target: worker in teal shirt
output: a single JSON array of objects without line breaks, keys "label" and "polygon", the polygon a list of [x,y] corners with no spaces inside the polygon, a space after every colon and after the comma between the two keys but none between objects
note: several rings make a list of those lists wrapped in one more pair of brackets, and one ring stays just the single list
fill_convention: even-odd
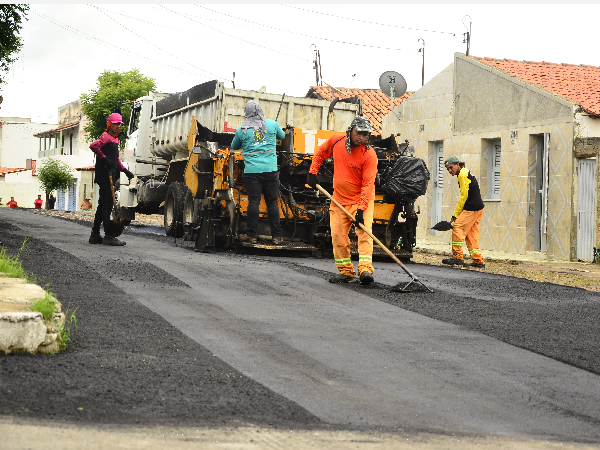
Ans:
[{"label": "worker in teal shirt", "polygon": [[283,241],[278,201],[279,189],[279,174],[277,168],[276,139],[285,139],[285,133],[275,121],[266,119],[260,105],[254,101],[248,101],[244,110],[245,115],[243,124],[237,129],[230,148],[237,150],[242,149],[242,153],[245,163],[244,167],[243,184],[248,196],[247,223],[246,233],[239,236],[240,242],[251,243],[257,243],[258,223],[261,194],[264,196],[271,228],[271,232],[273,243],[279,246]]}]

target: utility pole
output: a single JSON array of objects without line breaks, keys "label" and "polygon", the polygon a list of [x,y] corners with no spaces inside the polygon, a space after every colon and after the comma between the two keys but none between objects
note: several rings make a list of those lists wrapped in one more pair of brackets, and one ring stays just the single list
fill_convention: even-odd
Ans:
[{"label": "utility pole", "polygon": [[[463,24],[467,30],[463,35],[464,36],[463,43],[467,43],[466,52],[466,56],[469,56],[470,49],[471,31],[472,20],[470,16],[466,14],[463,18]],[[464,20],[467,16],[469,19],[469,27],[467,28],[466,24],[465,26]]]},{"label": "utility pole", "polygon": [[424,75],[425,55],[425,41],[421,38],[419,38],[418,41],[422,41],[422,47],[417,51],[422,52],[422,86],[424,86]]}]

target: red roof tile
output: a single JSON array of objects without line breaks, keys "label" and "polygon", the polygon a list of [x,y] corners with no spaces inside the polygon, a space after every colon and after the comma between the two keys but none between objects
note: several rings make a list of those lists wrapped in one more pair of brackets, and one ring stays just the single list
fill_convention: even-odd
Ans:
[{"label": "red roof tile", "polygon": [[469,57],[503,71],[508,74],[540,87],[556,95],[563,97],[581,105],[588,114],[600,116],[600,67],[587,65],[576,65],[564,63],[559,64],[544,62],[520,61],[470,56]]},{"label": "red roof tile", "polygon": [[25,171],[28,169],[20,168],[1,168],[0,166],[0,176],[3,176],[10,173],[15,173]]},{"label": "red roof tile", "polygon": [[[390,113],[391,99],[379,89],[364,89],[352,88],[348,89],[341,87],[336,87],[337,91],[328,86],[312,86],[305,97],[320,98],[328,101],[332,101],[332,92],[335,97],[343,99],[353,97],[357,97],[363,100],[363,115],[370,119],[372,127],[372,135],[381,136],[382,130],[382,118],[386,115]],[[414,91],[408,91],[402,97],[394,99],[394,107],[396,107],[414,93]],[[346,95],[340,93],[339,91],[345,92]]]},{"label": "red roof tile", "polygon": [[85,170],[83,171],[89,170],[87,171],[91,170],[95,170],[95,166],[87,166],[85,167],[75,168],[75,170],[80,170],[78,171]]}]

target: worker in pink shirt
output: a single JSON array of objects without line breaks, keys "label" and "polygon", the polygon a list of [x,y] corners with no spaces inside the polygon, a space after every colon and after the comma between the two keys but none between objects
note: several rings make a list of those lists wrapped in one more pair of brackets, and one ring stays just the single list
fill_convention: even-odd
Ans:
[{"label": "worker in pink shirt", "polygon": [[96,154],[95,175],[95,182],[99,187],[99,191],[98,204],[92,229],[91,235],[89,239],[89,244],[101,244],[113,246],[121,246],[126,244],[116,238],[105,233],[104,239],[100,234],[100,225],[103,224],[105,231],[108,227],[113,206],[113,199],[110,185],[109,176],[112,176],[113,183],[116,183],[118,173],[123,171],[130,180],[134,175],[123,165],[119,158],[119,143],[118,134],[123,124],[121,113],[113,113],[109,115],[107,122],[107,130],[95,141],[90,144],[90,149]]}]

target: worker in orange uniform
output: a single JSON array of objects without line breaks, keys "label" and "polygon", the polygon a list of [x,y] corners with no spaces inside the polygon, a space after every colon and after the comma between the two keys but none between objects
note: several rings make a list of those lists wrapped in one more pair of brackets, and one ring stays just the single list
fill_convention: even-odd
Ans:
[{"label": "worker in orange uniform", "polygon": [[356,116],[345,134],[335,135],[319,147],[313,158],[307,179],[307,184],[314,189],[318,183],[317,174],[324,160],[334,157],[333,198],[355,216],[354,222],[332,202],[329,209],[331,230],[335,262],[340,274],[328,279],[333,283],[346,283],[352,281],[356,274],[351,258],[350,241],[348,234],[352,224],[354,224],[358,240],[359,259],[358,270],[360,283],[366,285],[372,283],[374,269],[372,265],[373,239],[358,226],[359,222],[370,230],[373,222],[375,187],[378,160],[375,152],[369,143],[371,128],[370,120],[362,116]]},{"label": "worker in orange uniform", "polygon": [[[457,176],[460,190],[460,196],[451,220],[453,225],[452,234],[452,246],[453,258],[441,260],[443,264],[465,266],[483,269],[485,265],[479,246],[479,223],[482,217],[484,205],[481,196],[478,182],[476,178],[459,160],[456,156],[451,156],[445,160],[445,167],[452,176]],[[462,243],[465,239],[473,263],[468,264],[464,264],[464,257]]]}]

